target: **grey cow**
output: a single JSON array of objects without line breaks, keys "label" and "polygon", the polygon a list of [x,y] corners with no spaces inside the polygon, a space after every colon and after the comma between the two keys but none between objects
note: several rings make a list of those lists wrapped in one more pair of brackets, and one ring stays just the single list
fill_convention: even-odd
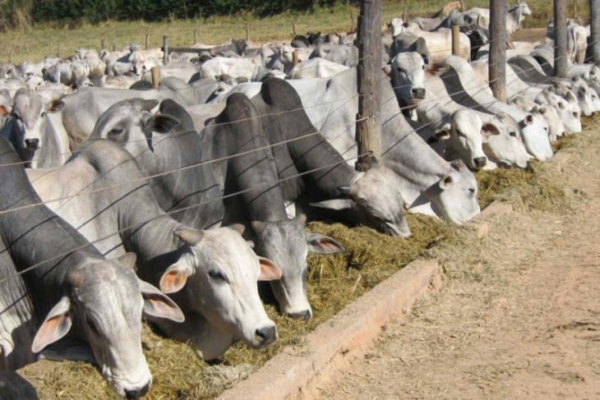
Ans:
[{"label": "grey cow", "polygon": [[257,257],[239,233],[229,228],[221,228],[204,231],[196,230],[172,219],[158,206],[147,180],[130,154],[113,141],[100,139],[85,144],[73,159],[59,169],[49,171],[31,170],[29,176],[36,190],[55,212],[76,228],[102,252],[113,257],[130,250],[137,255],[137,275],[169,294],[185,314],[185,321],[181,323],[152,319],[164,334],[191,345],[204,360],[220,357],[233,342],[241,340],[253,348],[262,348],[277,339],[276,325],[268,318],[258,295],[256,280],[279,279],[281,272],[270,260]]},{"label": "grey cow", "polygon": [[0,189],[0,267],[1,303],[0,329],[3,369],[15,369],[33,361],[38,357],[87,360],[96,363],[103,375],[120,395],[135,398],[144,395],[149,389],[152,378],[141,347],[141,322],[142,312],[149,316],[168,318],[181,322],[183,318],[181,311],[172,301],[153,286],[137,279],[132,268],[136,258],[129,253],[116,260],[107,260],[74,229],[43,205],[29,182],[16,154],[4,139],[0,139],[0,178],[4,183]]}]

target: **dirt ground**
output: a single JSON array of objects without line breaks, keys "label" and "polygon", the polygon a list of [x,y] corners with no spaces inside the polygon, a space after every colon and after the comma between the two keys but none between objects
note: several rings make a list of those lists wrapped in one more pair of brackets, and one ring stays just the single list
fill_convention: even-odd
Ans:
[{"label": "dirt ground", "polygon": [[470,245],[467,254],[457,254],[441,249],[439,255],[446,270],[444,286],[440,292],[421,301],[405,321],[391,323],[370,352],[336,374],[334,378],[317,389],[319,399],[600,399],[600,209],[600,124],[596,122],[595,128],[577,138],[572,147],[562,150],[545,166],[558,181],[565,180],[572,197],[569,207],[550,212],[526,211],[516,207],[514,213],[490,217],[488,235]]}]

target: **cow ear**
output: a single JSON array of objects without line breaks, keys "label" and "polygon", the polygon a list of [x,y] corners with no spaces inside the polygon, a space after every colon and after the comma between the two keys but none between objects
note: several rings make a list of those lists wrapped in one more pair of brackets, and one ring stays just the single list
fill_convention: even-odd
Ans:
[{"label": "cow ear", "polygon": [[52,113],[57,112],[63,109],[65,105],[65,104],[62,100],[56,99],[50,102],[46,107],[46,112],[48,113]]},{"label": "cow ear", "polygon": [[344,252],[345,248],[338,242],[332,238],[327,236],[315,233],[309,233],[307,237],[307,242],[310,252],[318,254],[334,254]]},{"label": "cow ear", "polygon": [[185,264],[177,263],[170,266],[163,274],[159,282],[159,287],[162,292],[167,294],[174,293],[178,292],[183,289],[188,279],[193,273],[193,269]]},{"label": "cow ear", "polygon": [[177,118],[164,114],[156,114],[146,120],[143,124],[142,130],[146,133],[149,132],[155,132],[164,134],[169,132],[177,126],[180,122]]},{"label": "cow ear", "polygon": [[138,279],[141,294],[144,302],[143,309],[143,313],[149,316],[160,318],[168,319],[178,323],[184,322],[185,318],[183,313],[177,304],[167,296],[160,292],[157,288],[146,282]]},{"label": "cow ear", "polygon": [[452,176],[448,175],[441,180],[440,179],[439,185],[442,190],[445,190],[449,188],[453,184],[453,180]]},{"label": "cow ear", "polygon": [[545,115],[547,112],[548,111],[546,107],[542,106],[538,106],[540,107],[537,107],[538,112],[542,115]]},{"label": "cow ear", "polygon": [[1,105],[0,106],[0,116],[8,116],[10,113],[6,107],[7,106]]},{"label": "cow ear", "polygon": [[490,140],[492,136],[496,136],[500,135],[500,132],[496,126],[490,123],[484,123],[481,129],[481,133],[483,140],[484,143],[489,141]]},{"label": "cow ear", "polygon": [[250,224],[252,229],[255,233],[259,234],[266,229],[267,225],[265,222],[257,220],[253,220],[255,221],[251,221]]},{"label": "cow ear", "polygon": [[135,270],[136,266],[137,257],[136,253],[132,252],[128,252],[117,258],[120,263],[133,270]]},{"label": "cow ear", "polygon": [[524,119],[524,124],[526,125],[530,125],[534,122],[534,118],[532,114],[527,114]]},{"label": "cow ear", "polygon": [[446,140],[450,139],[451,135],[450,130],[451,132],[451,127],[449,123],[446,123],[439,129],[435,131],[434,136],[438,141]]},{"label": "cow ear", "polygon": [[260,269],[260,274],[258,280],[261,281],[267,281],[280,280],[282,277],[282,270],[272,261],[266,258],[262,257],[258,257],[259,261]]},{"label": "cow ear", "polygon": [[350,199],[333,199],[331,200],[322,201],[320,202],[310,203],[309,202],[310,206],[322,208],[339,211],[349,209],[354,206],[354,202]]},{"label": "cow ear", "polygon": [[159,103],[159,101],[155,99],[150,99],[146,100],[142,100],[141,106],[141,110],[146,111],[150,111],[156,107]]},{"label": "cow ear", "polygon": [[571,103],[573,103],[577,102],[577,100],[575,96],[572,91],[569,90],[567,93],[566,98],[567,101]]},{"label": "cow ear", "polygon": [[70,310],[71,306],[70,300],[67,296],[63,296],[59,302],[53,307],[36,333],[31,349],[33,353],[37,353],[41,351],[47,346],[57,341],[65,336],[69,331],[72,325],[72,318]]}]

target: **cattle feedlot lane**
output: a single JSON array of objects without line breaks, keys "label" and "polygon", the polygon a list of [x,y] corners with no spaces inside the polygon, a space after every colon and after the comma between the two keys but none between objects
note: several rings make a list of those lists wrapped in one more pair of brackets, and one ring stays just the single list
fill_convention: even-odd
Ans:
[{"label": "cattle feedlot lane", "polygon": [[548,165],[552,175],[560,179],[568,178],[570,188],[581,195],[573,196],[571,211],[546,213],[521,211],[517,203],[513,214],[492,216],[489,234],[471,245],[473,254],[440,254],[446,268],[445,284],[441,292],[419,303],[409,318],[403,323],[391,323],[385,330],[374,349],[336,374],[333,381],[325,382],[313,392],[320,399],[590,399],[600,399],[600,296],[600,161],[597,156],[600,146],[600,126],[596,120],[595,127],[578,137],[572,147],[562,150]]}]

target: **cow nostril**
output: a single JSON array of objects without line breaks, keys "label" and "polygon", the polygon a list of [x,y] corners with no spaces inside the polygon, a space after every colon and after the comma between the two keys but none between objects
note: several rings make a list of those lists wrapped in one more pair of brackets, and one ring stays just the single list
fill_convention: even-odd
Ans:
[{"label": "cow nostril", "polygon": [[32,149],[37,149],[39,144],[39,139],[25,139],[24,141],[27,148]]},{"label": "cow nostril", "polygon": [[149,389],[149,384],[146,384],[145,386],[140,389],[132,390],[125,390],[125,394],[127,399],[137,399],[146,395]]},{"label": "cow nostril", "polygon": [[260,341],[259,345],[261,346],[265,346],[273,342],[277,339],[277,333],[276,328],[274,325],[270,326],[269,326],[258,329],[255,332],[256,336],[260,337]]},{"label": "cow nostril", "polygon": [[416,98],[423,99],[425,98],[426,92],[424,88],[413,88],[411,91],[412,95]]},{"label": "cow nostril", "polygon": [[296,313],[292,313],[288,314],[291,318],[296,319],[304,319],[302,320],[307,321],[312,317],[312,313],[310,310],[306,310],[301,312]]},{"label": "cow nostril", "polygon": [[485,166],[487,162],[487,159],[484,157],[478,157],[473,159],[475,166],[480,168],[481,167]]}]

